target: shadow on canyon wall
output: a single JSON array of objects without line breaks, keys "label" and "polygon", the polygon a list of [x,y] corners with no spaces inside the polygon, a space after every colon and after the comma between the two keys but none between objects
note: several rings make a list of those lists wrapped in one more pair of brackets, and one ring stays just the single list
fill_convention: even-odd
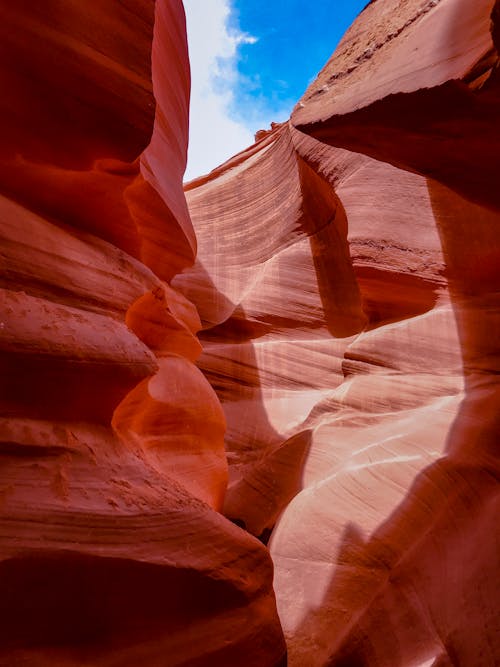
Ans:
[{"label": "shadow on canyon wall", "polygon": [[397,509],[365,540],[356,524],[348,524],[344,531],[334,574],[325,590],[322,602],[305,617],[293,635],[315,637],[326,611],[348,599],[355,601],[350,618],[335,638],[333,627],[329,646],[327,667],[370,667],[376,663],[404,667],[411,656],[423,660],[435,655],[434,667],[465,664],[490,665],[499,657],[494,638],[500,631],[495,593],[500,583],[495,518],[498,509],[500,472],[497,459],[498,435],[500,431],[500,385],[494,372],[497,362],[499,333],[498,292],[500,287],[497,269],[499,254],[496,225],[498,214],[469,200],[437,181],[428,179],[428,187],[445,260],[450,295],[455,314],[463,358],[465,395],[447,436],[444,456],[420,472]]},{"label": "shadow on canyon wall", "polygon": [[[335,638],[333,627],[328,646],[328,667],[369,667],[375,664],[402,667],[411,659],[434,659],[434,667],[476,664],[486,667],[499,661],[497,599],[499,567],[495,521],[499,498],[498,435],[500,431],[498,365],[499,316],[498,307],[500,249],[497,228],[500,210],[499,189],[496,183],[499,142],[498,110],[500,106],[499,75],[496,69],[482,89],[471,91],[464,83],[453,81],[433,89],[395,95],[334,121],[333,125],[311,133],[328,144],[361,152],[404,169],[425,175],[445,261],[449,292],[457,324],[464,369],[465,395],[447,436],[445,456],[421,471],[395,511],[365,540],[355,524],[346,527],[336,567],[321,604],[305,618],[295,634],[314,637],[320,612],[346,599],[357,599],[349,620]],[[419,131],[412,141],[405,139],[416,126]],[[498,20],[493,30],[498,47]],[[498,19],[500,3],[496,4],[493,17]]]},{"label": "shadow on canyon wall", "polygon": [[[199,358],[198,364],[216,392],[225,410],[227,423],[226,448],[230,470],[230,479],[223,512],[231,521],[253,534],[266,545],[279,514],[301,489],[302,469],[310,444],[310,433],[307,429],[284,439],[271,423],[265,406],[258,369],[258,362],[253,343],[272,331],[274,326],[283,326],[283,321],[249,319],[241,306],[234,304],[218,291],[201,263],[196,264],[196,281],[208,291],[216,302],[223,302],[223,310],[232,314],[223,322],[213,327],[208,326],[198,335],[202,344],[217,343],[217,358],[210,349]],[[246,427],[244,450],[238,449],[242,439],[239,430],[242,420]],[[224,356],[224,346],[231,350],[230,362]],[[238,404],[241,400],[244,406],[238,411]],[[229,410],[228,403],[235,403]]]}]

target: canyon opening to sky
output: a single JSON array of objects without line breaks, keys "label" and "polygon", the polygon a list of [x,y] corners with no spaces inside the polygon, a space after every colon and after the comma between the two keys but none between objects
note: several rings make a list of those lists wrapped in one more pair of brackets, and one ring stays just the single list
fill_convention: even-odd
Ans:
[{"label": "canyon opening to sky", "polygon": [[[0,667],[456,667],[495,667],[500,664],[499,561],[499,210],[500,2],[493,0],[372,0],[359,14],[283,117],[271,117],[232,154],[197,164],[186,178],[191,94],[190,51],[195,57],[196,29],[187,37],[186,22],[197,3],[178,0],[22,0],[2,3],[1,50],[0,261]],[[232,103],[251,94],[240,86],[251,77],[244,54],[266,38],[251,26],[250,5],[221,3],[224,33],[210,56],[236,88],[214,89],[227,126],[241,122]],[[304,61],[316,45],[304,17],[299,54]],[[286,8],[301,4],[277,2],[271,23],[287,22]],[[211,145],[229,147],[220,125],[209,128]],[[239,6],[239,15],[226,24],[227,9]],[[339,5],[316,2],[319,13]],[[262,91],[268,83],[260,64]]]}]

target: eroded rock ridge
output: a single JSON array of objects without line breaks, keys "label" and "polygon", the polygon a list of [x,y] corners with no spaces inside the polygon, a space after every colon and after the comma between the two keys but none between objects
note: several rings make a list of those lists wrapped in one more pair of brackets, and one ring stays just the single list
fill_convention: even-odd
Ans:
[{"label": "eroded rock ridge", "polygon": [[189,65],[181,0],[3,3],[0,31],[3,141],[0,156],[1,311],[0,326],[0,665],[266,667],[292,667],[492,667],[499,664],[499,384],[499,90],[500,8],[494,0],[373,0],[363,11],[286,122],[258,134],[256,143],[207,175],[182,187],[188,133]]}]

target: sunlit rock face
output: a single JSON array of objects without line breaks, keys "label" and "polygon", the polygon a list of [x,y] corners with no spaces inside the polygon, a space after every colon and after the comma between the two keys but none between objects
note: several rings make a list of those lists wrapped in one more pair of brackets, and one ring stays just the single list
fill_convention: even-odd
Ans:
[{"label": "sunlit rock face", "polygon": [[209,174],[182,188],[188,132],[189,68],[181,0],[16,2],[2,7],[1,38],[0,255],[1,259],[0,364],[0,665],[196,667],[278,667],[288,663],[295,667],[491,667],[500,663],[498,424],[499,257],[498,210],[500,8],[491,0],[373,0],[362,13],[287,122],[259,134],[257,143]]},{"label": "sunlit rock face", "polygon": [[298,667],[412,667],[457,665],[491,667],[500,663],[499,558],[499,401],[498,368],[500,262],[498,165],[500,92],[499,88],[500,8],[493,0],[373,0],[350,29],[329,62],[295,108],[290,121],[258,135],[258,142],[209,174],[186,185],[186,197],[199,244],[195,265],[174,278],[173,284],[196,305],[203,324],[200,366],[221,400],[227,422],[226,445],[230,473],[223,513],[269,543],[275,567],[274,584],[291,666]]},{"label": "sunlit rock face", "polygon": [[2,5],[1,40],[0,256],[1,260],[0,367],[0,665],[15,665],[170,665],[277,665],[286,652],[272,588],[272,562],[264,545],[220,515],[227,483],[227,464],[224,445],[225,418],[217,396],[195,363],[202,349],[195,335],[201,324],[195,305],[169,285],[173,277],[195,261],[196,242],[182,187],[188,132],[189,73],[183,8],[180,0],[33,2],[21,1]]}]

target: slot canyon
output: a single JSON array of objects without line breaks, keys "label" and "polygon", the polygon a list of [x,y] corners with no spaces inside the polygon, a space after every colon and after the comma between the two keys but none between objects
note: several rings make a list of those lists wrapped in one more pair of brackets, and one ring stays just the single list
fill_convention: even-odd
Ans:
[{"label": "slot canyon", "polygon": [[18,0],[1,3],[0,294],[0,667],[498,667],[500,663],[500,361],[500,180],[500,2],[493,0],[371,0],[285,122],[257,132],[255,143],[209,173],[183,185],[189,126],[190,71],[183,0]]}]

